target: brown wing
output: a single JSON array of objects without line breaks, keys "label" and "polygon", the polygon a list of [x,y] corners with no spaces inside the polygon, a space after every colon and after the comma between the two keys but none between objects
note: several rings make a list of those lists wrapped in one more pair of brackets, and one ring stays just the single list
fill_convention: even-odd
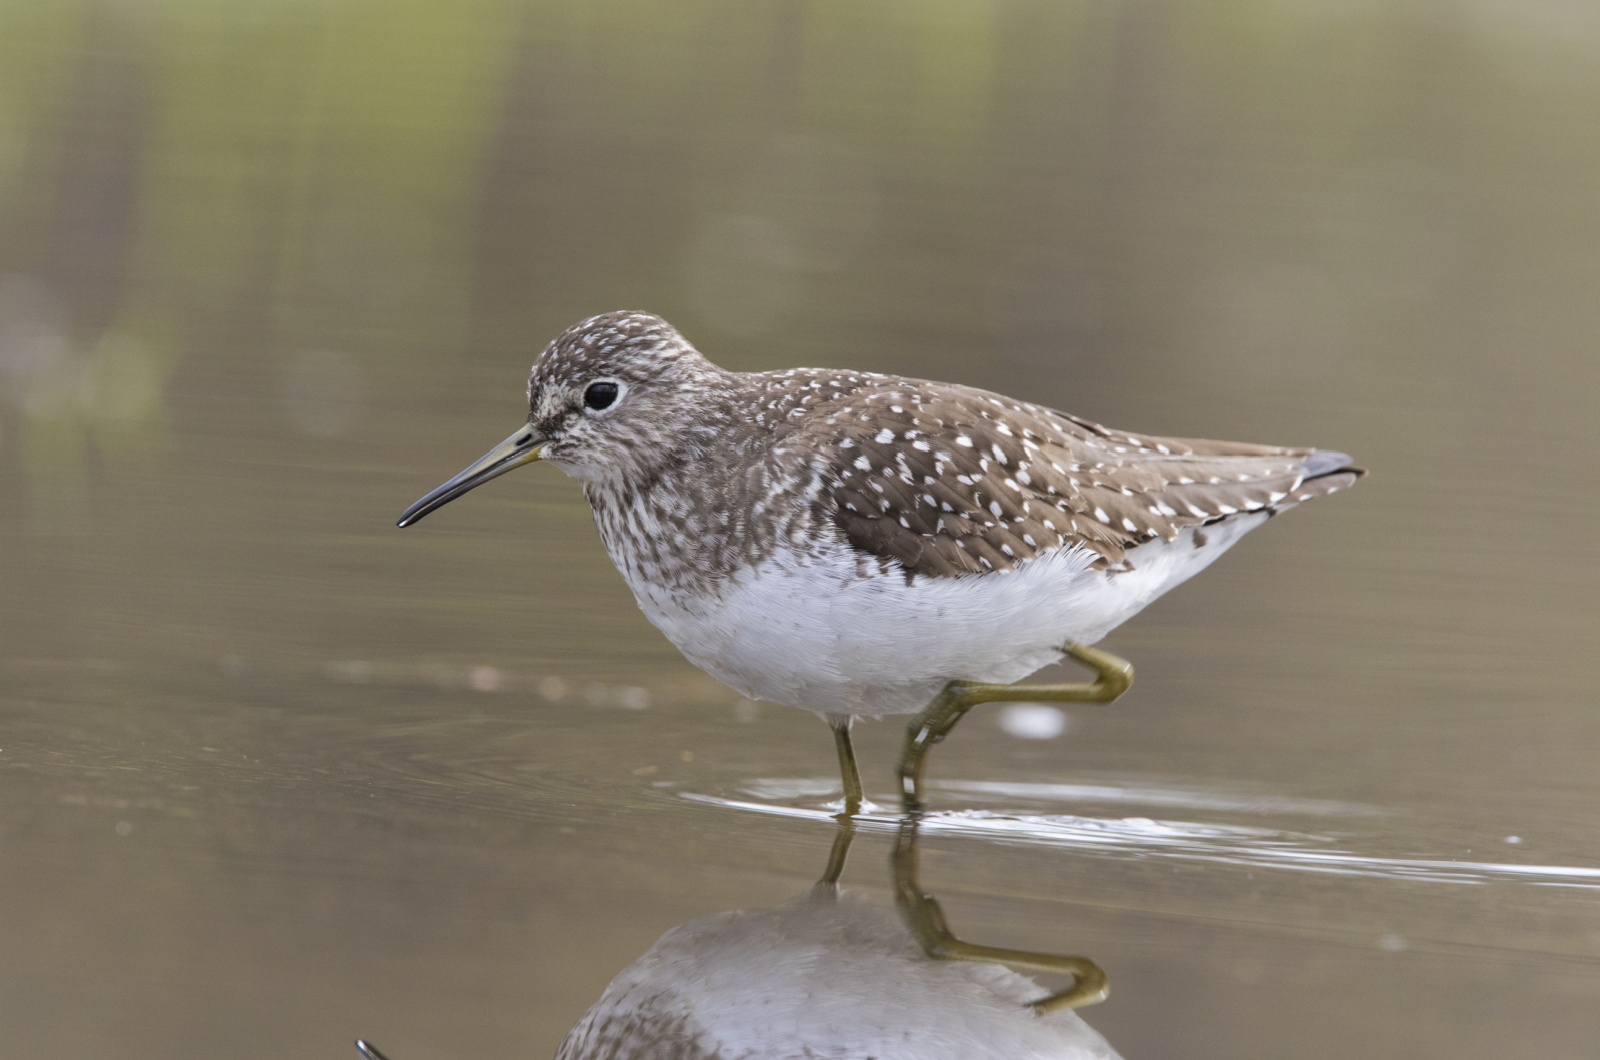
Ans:
[{"label": "brown wing", "polygon": [[794,433],[795,446],[811,452],[831,493],[834,521],[852,544],[867,555],[901,564],[909,574],[935,577],[1013,568],[1034,556],[1075,547],[1091,551],[1101,569],[1126,569],[1128,550],[1155,538],[1173,539],[1180,531],[1245,513],[1279,508],[1346,487],[1362,474],[1342,453],[1135,435],[972,388],[879,376],[869,385],[837,399]]}]

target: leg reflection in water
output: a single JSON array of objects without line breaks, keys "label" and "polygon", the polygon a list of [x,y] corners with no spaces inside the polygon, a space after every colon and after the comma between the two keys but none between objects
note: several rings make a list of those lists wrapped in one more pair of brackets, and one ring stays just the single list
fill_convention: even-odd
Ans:
[{"label": "leg reflection in water", "polygon": [[1084,957],[1033,952],[974,944],[957,939],[950,931],[939,903],[929,894],[924,893],[919,884],[917,850],[917,818],[913,815],[902,823],[892,861],[897,906],[904,922],[929,957],[942,960],[982,962],[1069,975],[1074,979],[1071,986],[1030,1002],[1031,1009],[1040,1014],[1103,1002],[1109,992],[1107,976],[1097,964]]},{"label": "leg reflection in water", "polygon": [[[898,913],[838,887],[855,826],[842,820],[821,880],[803,896],[777,908],[730,911],[695,920],[667,931],[639,960],[618,975],[562,1044],[556,1060],[713,1060],[757,1056],[773,1060],[825,1057],[894,1060],[1117,1060],[1112,1047],[1069,1008],[1105,997],[1106,976],[1091,960],[970,944],[952,936],[937,901],[922,892],[917,875],[917,825],[910,818],[899,832],[891,861]],[[1042,987],[1006,965],[1071,975],[1071,987],[1042,997]]]}]

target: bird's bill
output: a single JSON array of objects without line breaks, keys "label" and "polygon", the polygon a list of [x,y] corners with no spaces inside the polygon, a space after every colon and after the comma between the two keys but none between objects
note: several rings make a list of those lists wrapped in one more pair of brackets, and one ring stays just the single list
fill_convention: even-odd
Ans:
[{"label": "bird's bill", "polygon": [[515,468],[539,459],[546,439],[538,435],[531,426],[524,426],[481,458],[407,508],[396,524],[402,528],[412,525],[428,514],[477,487]]}]

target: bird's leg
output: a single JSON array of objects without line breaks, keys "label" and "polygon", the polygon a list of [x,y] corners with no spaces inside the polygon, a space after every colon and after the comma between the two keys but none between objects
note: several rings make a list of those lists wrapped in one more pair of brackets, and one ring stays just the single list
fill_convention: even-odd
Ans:
[{"label": "bird's leg", "polygon": [[849,818],[860,813],[864,795],[850,735],[852,717],[848,715],[830,715],[828,720],[834,734],[842,781],[844,808],[842,817]]},{"label": "bird's leg", "polygon": [[863,800],[863,791],[850,734],[852,715],[829,715],[828,720],[834,733],[840,768],[844,799],[844,811],[835,818],[838,825],[825,869],[814,889],[819,893],[835,894],[855,832],[854,816],[860,813]]},{"label": "bird's leg", "polygon": [[992,684],[952,681],[910,724],[898,769],[904,808],[908,813],[922,810],[922,779],[926,755],[930,747],[944,739],[967,710],[980,703],[1015,701],[1109,703],[1121,696],[1133,682],[1133,669],[1130,663],[1118,657],[1091,647],[1070,643],[1062,649],[1067,655],[1095,671],[1095,681],[1086,683],[1040,684]]},{"label": "bird's leg", "polygon": [[1039,1014],[1098,1003],[1107,997],[1110,988],[1105,972],[1093,961],[1084,957],[1015,950],[964,942],[954,936],[935,897],[923,892],[919,884],[916,849],[918,818],[910,815],[902,823],[892,858],[897,907],[904,922],[927,955],[935,959],[995,963],[1072,976],[1073,984],[1029,1004]]}]

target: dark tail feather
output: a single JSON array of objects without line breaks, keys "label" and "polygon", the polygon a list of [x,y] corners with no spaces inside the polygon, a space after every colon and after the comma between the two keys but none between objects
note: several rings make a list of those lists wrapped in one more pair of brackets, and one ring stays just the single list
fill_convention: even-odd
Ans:
[{"label": "dark tail feather", "polygon": [[1350,456],[1342,452],[1318,450],[1313,450],[1307,457],[1302,469],[1302,483],[1292,494],[1293,501],[1302,501],[1329,494],[1349,487],[1366,474],[1366,469],[1354,466]]},{"label": "dark tail feather", "polygon": [[1321,450],[1313,450],[1306,459],[1302,469],[1303,479],[1308,480],[1343,472],[1352,472],[1358,477],[1365,474],[1365,469],[1354,467],[1351,456],[1341,452]]}]

